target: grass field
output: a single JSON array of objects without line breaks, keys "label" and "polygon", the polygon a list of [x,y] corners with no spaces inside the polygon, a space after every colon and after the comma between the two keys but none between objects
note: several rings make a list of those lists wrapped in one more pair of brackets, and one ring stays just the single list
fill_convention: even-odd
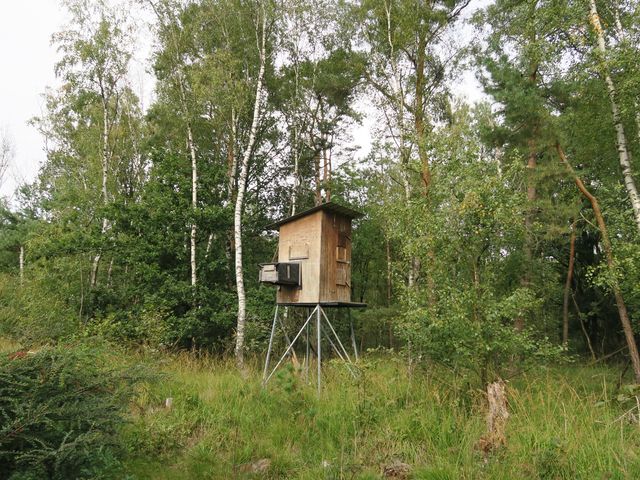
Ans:
[{"label": "grass field", "polygon": [[[244,379],[230,363],[184,355],[151,361],[163,373],[160,381],[141,387],[131,409],[133,421],[121,435],[130,455],[123,469],[128,478],[169,479],[289,478],[294,479],[382,479],[384,467],[401,461],[411,467],[410,479],[640,479],[640,428],[636,414],[623,415],[635,406],[635,397],[619,387],[619,369],[575,365],[553,368],[542,367],[517,377],[508,384],[510,415],[506,447],[486,460],[474,445],[486,430],[484,394],[463,378],[438,368],[417,368],[409,375],[406,364],[396,355],[370,355],[362,361],[359,381],[351,380],[343,366],[334,362],[325,369],[325,387],[320,398],[303,377],[290,366],[280,371],[266,389],[261,388],[257,363]],[[262,461],[263,471],[251,472],[251,463]],[[165,407],[166,398],[172,398],[171,408]]]}]

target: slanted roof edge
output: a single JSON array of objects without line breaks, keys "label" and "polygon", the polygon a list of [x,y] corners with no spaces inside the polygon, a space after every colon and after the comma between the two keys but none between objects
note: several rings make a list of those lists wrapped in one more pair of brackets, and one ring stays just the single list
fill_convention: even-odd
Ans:
[{"label": "slanted roof edge", "polygon": [[364,214],[348,207],[332,202],[327,202],[314,207],[281,220],[265,226],[266,229],[274,229],[286,224],[304,217],[319,211],[331,211],[345,216],[351,218],[358,218],[364,216]]}]

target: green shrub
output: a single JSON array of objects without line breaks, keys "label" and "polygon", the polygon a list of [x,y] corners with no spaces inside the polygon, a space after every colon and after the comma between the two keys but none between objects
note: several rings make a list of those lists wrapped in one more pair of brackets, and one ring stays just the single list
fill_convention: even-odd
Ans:
[{"label": "green shrub", "polygon": [[52,479],[97,478],[107,468],[117,465],[120,452],[117,447],[117,434],[121,425],[125,422],[125,411],[135,383],[142,377],[135,369],[124,366],[101,345],[84,344],[71,346],[46,347],[34,352],[24,350],[0,357],[0,479]]}]

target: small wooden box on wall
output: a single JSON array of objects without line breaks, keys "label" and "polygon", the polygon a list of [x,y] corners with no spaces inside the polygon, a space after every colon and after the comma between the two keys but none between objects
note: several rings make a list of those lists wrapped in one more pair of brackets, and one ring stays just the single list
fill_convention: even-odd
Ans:
[{"label": "small wooden box on wall", "polygon": [[352,229],[351,220],[363,215],[349,208],[331,202],[320,205],[272,224],[266,228],[279,228],[278,263],[261,264],[260,281],[277,285],[277,305],[313,305],[356,306],[351,301],[351,260],[352,246],[351,237]]}]

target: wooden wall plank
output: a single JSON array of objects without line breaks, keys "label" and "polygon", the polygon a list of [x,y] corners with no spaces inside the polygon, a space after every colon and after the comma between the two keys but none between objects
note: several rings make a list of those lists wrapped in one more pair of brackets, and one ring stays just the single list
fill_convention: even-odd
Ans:
[{"label": "wooden wall plank", "polygon": [[278,262],[295,262],[301,264],[301,287],[278,286],[277,303],[351,302],[351,219],[335,212],[320,210],[280,226]]}]

